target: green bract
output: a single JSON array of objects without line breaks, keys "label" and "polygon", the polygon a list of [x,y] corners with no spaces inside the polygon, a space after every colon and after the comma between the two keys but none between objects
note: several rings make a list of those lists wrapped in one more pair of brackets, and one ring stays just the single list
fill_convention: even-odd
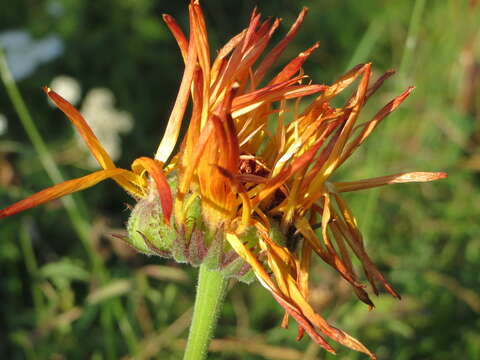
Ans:
[{"label": "green bract", "polygon": [[[232,277],[244,282],[250,283],[254,278],[250,267],[230,246],[225,240],[225,232],[222,226],[213,231],[208,229],[204,222],[201,209],[202,202],[200,196],[193,194],[186,194],[186,200],[189,205],[186,211],[186,220],[184,224],[179,225],[175,223],[174,218],[170,219],[170,225],[166,224],[160,200],[155,186],[150,186],[149,195],[139,200],[133,209],[127,224],[128,237],[123,239],[140,252],[150,255],[156,255],[167,258],[171,258],[180,263],[188,263],[195,267],[204,264],[210,269],[219,271],[228,278]],[[256,229],[252,227],[244,233],[243,238],[246,243],[253,245],[258,242],[258,235]],[[174,194],[177,183],[176,176],[172,175],[168,180]]]}]

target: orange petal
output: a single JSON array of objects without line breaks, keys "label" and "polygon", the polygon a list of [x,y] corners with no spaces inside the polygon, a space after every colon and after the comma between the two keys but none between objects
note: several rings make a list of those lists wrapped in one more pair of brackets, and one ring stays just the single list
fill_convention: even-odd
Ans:
[{"label": "orange petal", "polygon": [[396,109],[410,94],[414,89],[414,87],[409,87],[401,94],[395,98],[382,108],[373,118],[373,119],[364,124],[359,125],[358,127],[363,127],[363,129],[359,135],[352,141],[348,144],[339,161],[339,166],[355,151],[375,129],[383,119]]},{"label": "orange petal", "polygon": [[[270,246],[266,252],[268,257],[270,269],[273,271],[277,282],[282,281],[286,286],[288,290],[281,295],[284,301],[292,308],[297,310],[300,316],[301,320],[306,320],[310,323],[319,328],[322,333],[336,341],[354,350],[366,353],[374,360],[376,356],[370,352],[364,345],[357,340],[346,333],[334,327],[314,310],[303,295],[294,278],[293,273],[288,271],[288,265],[286,262],[290,260],[280,252],[283,248],[272,242],[267,243]],[[309,331],[307,327],[308,323],[301,322],[300,325]]]},{"label": "orange petal", "polygon": [[273,291],[277,291],[277,287],[270,277],[267,272],[262,265],[252,253],[242,242],[235,234],[230,233],[226,233],[225,238],[235,251],[238,255],[251,265],[255,273],[264,286],[266,286],[269,290]]},{"label": "orange petal", "polygon": [[202,70],[203,76],[203,97],[202,118],[201,123],[203,126],[206,122],[208,117],[210,93],[210,72],[211,68],[210,61],[210,53],[206,27],[203,13],[198,1],[192,1],[189,6],[190,28],[192,39],[196,48],[198,58],[198,62]]},{"label": "orange petal", "polygon": [[314,341],[323,348],[332,354],[336,354],[336,352],[325,340],[322,336],[320,336],[314,327],[306,317],[294,307],[281,297],[273,292],[271,292],[276,301],[283,307],[288,314],[294,318],[301,327],[301,328],[305,330]]},{"label": "orange petal", "polygon": [[[231,85],[234,81],[239,82],[241,90],[242,89],[251,73],[251,68],[256,61],[261,55],[268,44],[273,32],[279,25],[279,21],[275,21],[272,25],[268,20],[266,23],[261,25],[255,36],[246,37],[251,35],[251,28],[247,29],[243,35],[241,46],[237,47],[229,59],[223,70],[216,79],[215,84],[211,93],[211,99],[217,102],[222,98],[221,94],[225,91],[229,89]],[[252,83],[252,90],[254,87]]]},{"label": "orange petal", "polygon": [[311,245],[307,242],[303,242],[301,252],[301,256],[299,264],[298,274],[298,278],[297,280],[299,289],[300,289],[302,294],[305,298],[309,298],[309,281],[310,267],[311,261],[312,249]]},{"label": "orange petal", "polygon": [[[330,224],[330,228],[340,251],[342,259],[349,272],[356,282],[357,276],[353,268],[353,265],[345,242],[343,233],[341,232],[337,223],[339,218],[334,218]],[[363,286],[356,286],[352,284],[355,292],[358,298],[363,302],[368,305],[370,310],[375,307],[368,294],[363,288]]]},{"label": "orange petal", "polygon": [[132,169],[135,173],[140,174],[144,170],[146,170],[156,183],[158,194],[159,195],[163,211],[165,221],[169,226],[172,212],[173,197],[172,196],[171,190],[166,177],[164,173],[160,162],[156,160],[146,157],[140,157],[135,160],[132,165]]},{"label": "orange petal", "polygon": [[357,119],[360,111],[364,104],[366,91],[367,91],[371,72],[371,64],[367,64],[362,67],[364,73],[352,102],[351,106],[351,110],[345,123],[341,130],[340,134],[327,159],[319,171],[317,176],[309,185],[308,190],[308,194],[305,199],[306,206],[311,206],[321,195],[321,191],[325,182],[331,175],[341,164],[341,156]]},{"label": "orange petal", "polygon": [[268,89],[268,87],[258,90],[254,92],[239,96],[234,99],[232,110],[232,117],[237,118],[258,108],[265,103],[277,101],[285,99],[290,99],[299,98],[321,92],[328,88],[328,86],[317,84],[311,85],[292,85],[287,88],[272,89]]},{"label": "orange petal", "polygon": [[257,13],[257,8],[255,7],[253,11],[251,16],[249,25],[247,29],[246,30],[245,36],[242,47],[242,52],[245,52],[250,45],[251,45],[251,41],[254,35],[258,25],[260,21],[261,15],[260,13]]},{"label": "orange petal", "polygon": [[97,159],[102,168],[107,169],[116,168],[112,160],[95,135],[79,111],[73,107],[70,103],[48,87],[44,87],[43,89],[49,97],[70,120],[84,140],[93,156]]},{"label": "orange petal", "polygon": [[225,148],[225,155],[224,155],[226,162],[219,165],[223,166],[231,171],[236,172],[239,166],[239,157],[240,152],[238,140],[235,125],[232,118],[231,114],[232,102],[238,89],[238,85],[239,84],[235,83],[225,96],[224,100],[220,106],[218,113],[219,117],[222,122],[225,129],[225,135],[228,148]]},{"label": "orange petal", "polygon": [[[307,299],[309,298],[309,279],[310,267],[311,261],[312,249],[308,242],[303,242],[302,246],[301,253],[300,261],[298,262],[297,277],[297,283],[300,290],[303,296]],[[306,329],[299,324],[298,329],[298,334],[296,340],[299,341],[302,339]]]},{"label": "orange petal", "polygon": [[257,205],[271,194],[282,185],[294,174],[308,164],[309,164],[314,157],[316,153],[324,143],[325,138],[320,138],[311,148],[294,160],[292,164],[288,164],[276,175],[272,178],[268,180],[264,187],[255,198],[253,201],[255,206]]},{"label": "orange petal", "polygon": [[372,96],[380,87],[383,83],[383,82],[393,75],[395,74],[395,70],[391,69],[390,69],[376,80],[376,81],[368,90],[366,94],[366,100]]},{"label": "orange petal", "polygon": [[[192,99],[193,105],[191,117],[189,123],[188,129],[180,150],[181,154],[181,165],[184,170],[190,167],[190,164],[195,154],[195,147],[198,142],[198,139],[200,135],[201,127],[200,120],[201,122],[201,112],[203,101],[202,97],[203,93],[202,86],[203,88],[202,72],[199,66],[197,66],[194,75],[192,87]],[[185,193],[187,189],[180,186],[178,191],[181,193]]]},{"label": "orange petal", "polygon": [[220,173],[230,181],[230,184],[234,192],[238,193],[241,199],[242,203],[242,214],[241,221],[242,227],[237,228],[237,230],[240,234],[249,224],[250,216],[252,208],[250,199],[243,185],[239,181],[240,177],[235,175],[228,170],[217,165],[213,165]]},{"label": "orange petal", "polygon": [[338,163],[338,156],[340,156],[343,149],[350,136],[352,130],[360,111],[360,110],[364,103],[365,99],[365,95],[367,91],[371,72],[371,65],[367,63],[364,67],[364,74],[361,80],[352,104],[352,109],[344,126],[343,127],[339,137],[334,146],[325,167],[326,172],[328,177],[328,173],[334,170],[334,166],[329,166],[331,162],[332,165]]},{"label": "orange petal", "polygon": [[[358,289],[362,289],[362,285],[356,280],[354,274],[348,271],[348,267],[340,260],[337,254],[332,252],[333,251],[327,252],[320,244],[318,238],[315,233],[308,221],[308,220],[303,217],[297,219],[295,223],[296,228],[298,229],[308,243],[317,254],[328,264],[337,270],[342,277],[346,280],[354,287]],[[324,225],[325,229],[324,231],[327,232],[325,223]]]},{"label": "orange petal", "polygon": [[[237,253],[247,262],[251,265],[261,284],[270,291],[279,304],[299,323],[312,338],[316,342],[330,352],[335,353],[335,351],[318,333],[314,326],[316,326],[326,335],[338,342],[352,349],[368,354],[371,359],[375,359],[375,355],[370,352],[364,345],[344,332],[332,326],[323,318],[313,310],[301,293],[292,277],[286,274],[285,278],[289,286],[288,290],[292,296],[288,298],[283,294],[279,290],[264,268],[252,253],[240,240],[236,235],[227,232],[226,239]],[[277,246],[275,250],[281,250],[281,247]],[[267,251],[267,255],[272,254]]]},{"label": "orange petal", "polygon": [[428,182],[446,178],[448,175],[444,172],[406,172],[397,174],[373,178],[350,182],[342,182],[334,183],[335,187],[338,192],[346,192],[367,189],[386,185],[413,182]]},{"label": "orange petal", "polygon": [[116,169],[111,169],[101,170],[85,176],[75,179],[66,181],[43,190],[32,195],[0,211],[0,218],[2,218],[24,211],[50,201],[60,198],[69,194],[89,188],[106,179],[129,173],[132,173],[127,170],[115,168]]},{"label": "orange petal", "polygon": [[319,46],[319,41],[313,45],[313,46],[301,53],[282,69],[275,77],[270,84],[280,83],[289,79],[293,76],[299,71],[301,67],[308,58]]},{"label": "orange petal", "polygon": [[254,74],[255,84],[259,83],[267,72],[271,67],[277,60],[283,52],[287,46],[295,36],[304,20],[305,16],[308,12],[308,8],[304,7],[298,16],[296,20],[288,32],[282,40],[266,55],[264,59],[260,64]]},{"label": "orange petal", "polygon": [[163,14],[162,17],[164,21],[173,35],[180,49],[184,62],[187,63],[188,53],[188,41],[185,36],[183,32],[174,18],[168,14]]},{"label": "orange petal", "polygon": [[323,107],[324,103],[328,101],[337,95],[354,82],[356,78],[364,72],[366,64],[358,64],[345,74],[335,81],[335,83],[328,87],[328,89],[317,98],[304,112],[305,114],[310,113],[315,114],[315,109],[319,106]]},{"label": "orange petal", "polygon": [[245,30],[232,38],[220,49],[211,69],[212,82],[216,81],[223,67],[226,63],[226,57],[244,40],[245,34]]},{"label": "orange petal", "polygon": [[188,185],[189,185],[201,157],[205,149],[210,137],[214,131],[215,127],[214,126],[213,120],[210,119],[205,125],[202,129],[198,140],[193,149],[193,157],[180,180],[179,189],[187,189]]},{"label": "orange petal", "polygon": [[324,194],[324,200],[322,216],[321,225],[322,231],[322,235],[324,242],[329,254],[330,264],[348,281],[356,288],[361,289],[362,285],[356,281],[355,276],[352,272],[350,272],[347,265],[345,265],[341,258],[338,255],[331,241],[329,233],[329,225],[332,219],[331,211],[330,198],[327,194]]},{"label": "orange petal", "polygon": [[[70,120],[84,140],[90,151],[104,169],[115,169],[116,167],[112,160],[95,135],[79,111],[63,98],[48,87],[44,87],[43,89],[49,97],[68,118]],[[126,173],[122,173],[121,175],[112,177],[126,191],[136,196],[141,196],[141,191],[137,188],[142,186],[141,184],[137,184],[137,177],[130,172]]]},{"label": "orange petal", "polygon": [[155,155],[155,159],[162,161],[164,163],[168,160],[177,142],[179,135],[182,122],[188,102],[192,82],[197,62],[197,51],[191,33],[187,56],[186,65],[176,100],[168,121],[166,130]]},{"label": "orange petal", "polygon": [[[294,303],[301,313],[303,318],[306,319],[314,325],[318,327],[322,333],[341,344],[352,349],[369,355],[371,359],[376,359],[375,355],[371,352],[359,341],[341,330],[336,328],[328,323],[325,319],[316,312],[302,295],[300,291],[294,282],[289,282],[292,286],[288,289],[290,290],[292,303]],[[311,335],[308,328],[304,326],[304,323],[300,323],[310,335]]]},{"label": "orange petal", "polygon": [[[366,251],[364,245],[363,238],[358,228],[355,217],[353,215],[345,202],[337,192],[333,194],[342,218],[335,214],[336,222],[338,225],[348,243],[360,261],[367,277],[372,286],[374,292],[378,295],[378,291],[374,282],[374,280],[380,282],[385,289],[394,297],[398,299],[402,298],[388,282],[372,261]],[[331,212],[336,212],[333,208]]]}]

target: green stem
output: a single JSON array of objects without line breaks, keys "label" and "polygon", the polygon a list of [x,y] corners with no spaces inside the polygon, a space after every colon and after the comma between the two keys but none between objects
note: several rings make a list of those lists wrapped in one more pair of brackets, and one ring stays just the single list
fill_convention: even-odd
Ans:
[{"label": "green stem", "polygon": [[44,305],[41,289],[38,283],[38,268],[37,261],[33,247],[31,237],[29,231],[31,224],[24,220],[20,229],[20,244],[22,251],[24,255],[25,263],[27,271],[31,279],[31,288],[33,303],[36,314],[36,319],[34,319],[38,322],[37,326],[43,319],[45,306]]},{"label": "green stem", "polygon": [[205,265],[201,265],[200,267],[194,311],[186,349],[184,356],[184,360],[200,360],[205,359],[208,347],[214,331],[226,292],[228,281],[219,271],[209,270]]}]

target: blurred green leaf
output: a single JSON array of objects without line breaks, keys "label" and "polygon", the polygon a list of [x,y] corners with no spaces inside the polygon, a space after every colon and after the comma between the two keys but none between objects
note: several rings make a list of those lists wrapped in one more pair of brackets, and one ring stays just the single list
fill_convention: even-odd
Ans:
[{"label": "blurred green leaf", "polygon": [[59,261],[49,263],[43,266],[39,269],[40,275],[46,279],[59,280],[59,279],[69,281],[88,281],[90,277],[89,272],[79,265],[73,262],[70,259],[66,258]]}]

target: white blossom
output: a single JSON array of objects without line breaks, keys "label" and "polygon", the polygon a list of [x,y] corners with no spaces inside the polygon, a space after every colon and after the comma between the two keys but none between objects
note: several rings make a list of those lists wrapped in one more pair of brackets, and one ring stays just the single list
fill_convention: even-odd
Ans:
[{"label": "white blossom", "polygon": [[[133,120],[131,114],[125,111],[118,110],[114,107],[115,99],[113,94],[109,89],[103,88],[94,88],[87,93],[80,110],[82,114],[106,150],[113,160],[118,160],[121,155],[121,139],[120,134],[130,132],[133,126]],[[95,160],[91,159],[90,164],[97,167]]]}]

